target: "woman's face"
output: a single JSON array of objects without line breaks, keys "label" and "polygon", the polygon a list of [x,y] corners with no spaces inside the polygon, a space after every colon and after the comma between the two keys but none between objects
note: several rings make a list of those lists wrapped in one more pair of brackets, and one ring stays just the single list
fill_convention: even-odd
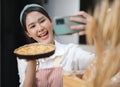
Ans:
[{"label": "woman's face", "polygon": [[48,43],[46,44],[53,43],[54,43],[53,36],[52,24],[50,20],[45,16],[41,13],[36,11],[32,11],[34,12],[30,12],[26,17],[26,24],[27,32],[26,32],[29,37],[32,38],[38,42],[43,43]]}]

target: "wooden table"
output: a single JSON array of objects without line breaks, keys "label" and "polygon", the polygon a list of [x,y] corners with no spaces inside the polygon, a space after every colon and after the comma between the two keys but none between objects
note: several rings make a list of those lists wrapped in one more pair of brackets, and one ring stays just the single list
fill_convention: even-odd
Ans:
[{"label": "wooden table", "polygon": [[63,87],[87,87],[88,84],[84,83],[86,82],[76,77],[70,76],[64,76],[63,83]]}]

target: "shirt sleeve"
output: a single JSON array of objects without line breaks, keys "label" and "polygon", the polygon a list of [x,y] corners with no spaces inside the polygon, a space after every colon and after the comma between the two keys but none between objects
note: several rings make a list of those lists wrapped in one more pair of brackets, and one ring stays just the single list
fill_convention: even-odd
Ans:
[{"label": "shirt sleeve", "polygon": [[22,87],[25,77],[25,72],[27,65],[27,64],[26,60],[21,59],[17,59],[18,65],[18,70],[19,78],[20,86],[18,87]]},{"label": "shirt sleeve", "polygon": [[94,58],[95,55],[93,53],[82,50],[79,45],[74,44],[70,44],[66,49],[65,54],[62,56],[61,61],[61,63],[60,61],[62,68],[63,66],[63,70],[68,71],[72,71],[77,72],[78,71],[82,71],[86,70],[86,69],[90,63]]}]

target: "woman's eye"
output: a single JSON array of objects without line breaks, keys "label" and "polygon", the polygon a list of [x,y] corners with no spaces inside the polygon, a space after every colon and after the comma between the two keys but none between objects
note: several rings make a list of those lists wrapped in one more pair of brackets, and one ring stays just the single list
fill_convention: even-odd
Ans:
[{"label": "woman's eye", "polygon": [[30,29],[34,28],[35,26],[36,25],[32,25],[31,27],[30,25]]}]

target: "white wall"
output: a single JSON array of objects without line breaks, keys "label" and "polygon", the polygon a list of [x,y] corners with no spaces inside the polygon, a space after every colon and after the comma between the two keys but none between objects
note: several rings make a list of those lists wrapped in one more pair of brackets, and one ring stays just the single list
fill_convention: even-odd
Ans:
[{"label": "white wall", "polygon": [[44,2],[44,6],[48,12],[51,17],[60,16],[67,16],[72,15],[79,11],[80,7],[80,0],[48,0],[48,3],[45,4]]}]

